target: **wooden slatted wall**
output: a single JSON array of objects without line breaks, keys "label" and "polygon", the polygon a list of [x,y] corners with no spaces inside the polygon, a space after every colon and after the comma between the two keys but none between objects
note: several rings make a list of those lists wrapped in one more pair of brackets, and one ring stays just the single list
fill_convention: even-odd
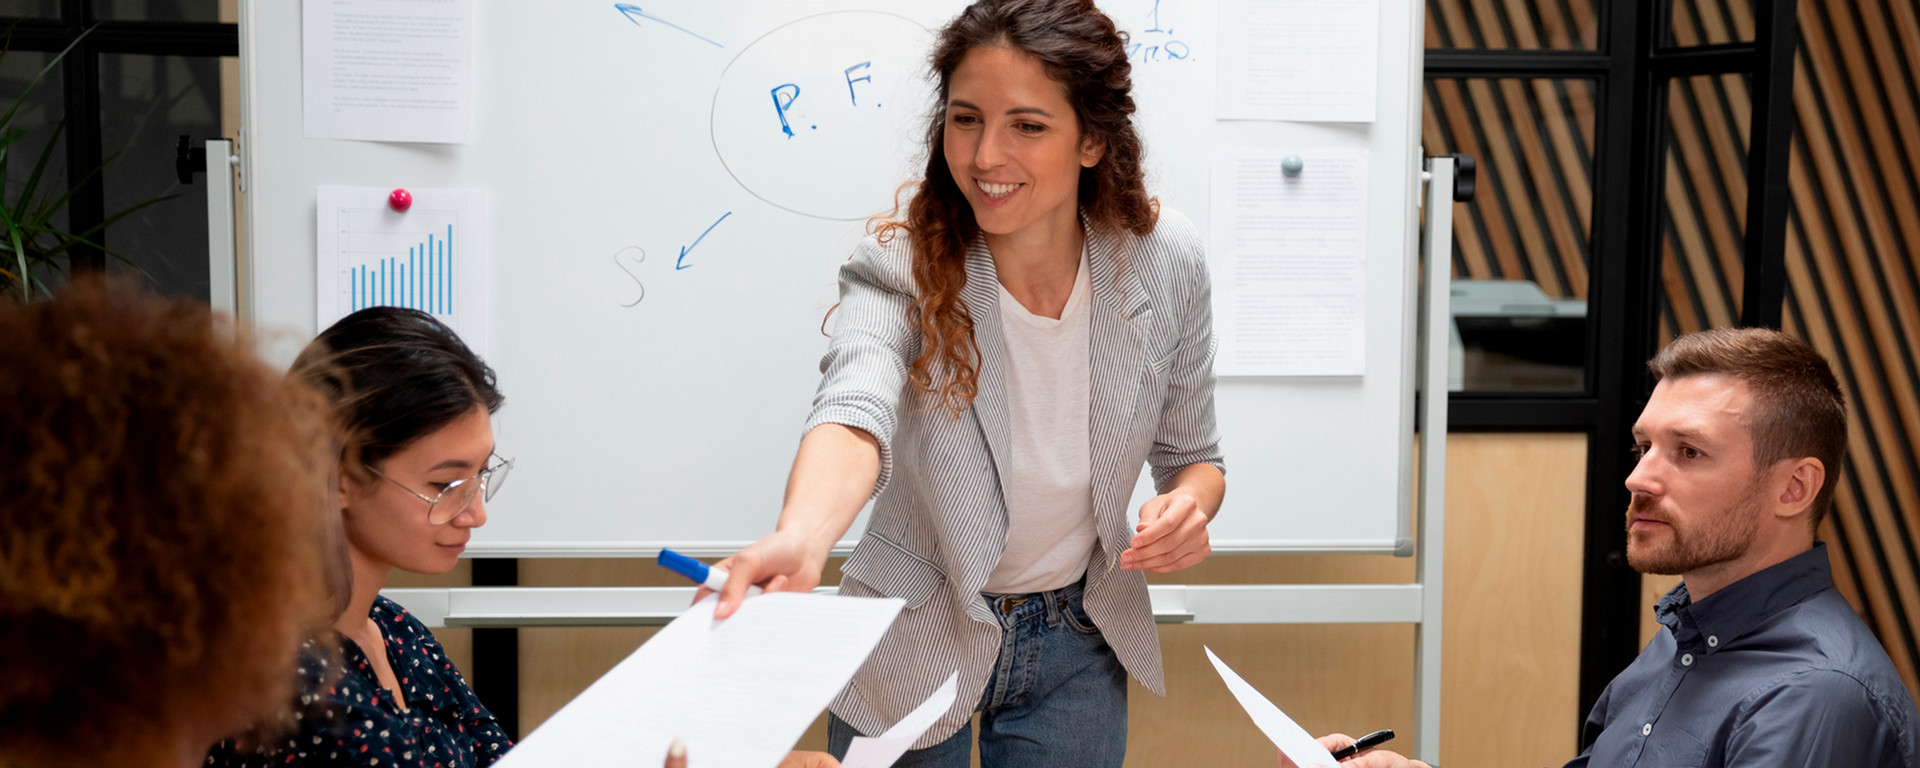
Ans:
[{"label": "wooden slatted wall", "polygon": [[1796,123],[1790,180],[1793,205],[1788,224],[1786,330],[1804,337],[1835,363],[1850,399],[1851,431],[1848,465],[1833,514],[1821,532],[1835,553],[1837,580],[1879,635],[1910,688],[1920,692],[1920,650],[1915,631],[1920,614],[1920,558],[1916,558],[1916,534],[1920,529],[1920,405],[1915,350],[1920,347],[1920,285],[1914,260],[1920,246],[1920,3],[1916,0],[1801,0],[1794,96]]},{"label": "wooden slatted wall", "polygon": [[[1473,156],[1479,164],[1476,198],[1456,220],[1453,274],[1455,278],[1533,280],[1551,297],[1587,299],[1589,243],[1591,229],[1595,86],[1584,79],[1435,79],[1428,80],[1423,105],[1423,145],[1430,156],[1458,152]],[[1429,0],[1426,45],[1430,48],[1591,48],[1597,24],[1592,7],[1583,0]]]}]

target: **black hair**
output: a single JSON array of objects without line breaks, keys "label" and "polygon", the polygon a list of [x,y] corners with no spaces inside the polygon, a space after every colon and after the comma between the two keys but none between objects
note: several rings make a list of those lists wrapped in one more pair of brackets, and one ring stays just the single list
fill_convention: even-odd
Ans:
[{"label": "black hair", "polygon": [[496,387],[496,374],[446,325],[423,311],[394,307],[374,307],[352,313],[325,330],[301,352],[292,371],[322,392],[333,404],[347,442],[342,457],[344,470],[363,480],[365,468],[377,466],[412,443],[482,406],[491,414],[498,411],[505,399]]}]

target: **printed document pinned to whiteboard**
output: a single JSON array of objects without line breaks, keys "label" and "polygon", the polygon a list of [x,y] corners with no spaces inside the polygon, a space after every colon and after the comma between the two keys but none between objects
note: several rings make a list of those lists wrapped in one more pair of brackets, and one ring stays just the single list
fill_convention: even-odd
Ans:
[{"label": "printed document pinned to whiteboard", "polygon": [[487,275],[486,194],[479,190],[413,188],[413,204],[404,214],[388,207],[389,188],[326,186],[317,189],[317,328],[323,330],[347,314],[373,306],[409,307],[427,312],[453,328],[470,348],[484,357],[487,352]]},{"label": "printed document pinned to whiteboard", "polygon": [[467,141],[472,128],[473,0],[302,0],[304,136],[308,137],[401,142],[460,143]]},{"label": "printed document pinned to whiteboard", "polygon": [[[1219,150],[1213,163],[1212,260],[1215,333],[1219,340],[1216,373],[1229,376],[1353,376],[1365,373],[1365,260],[1367,249],[1367,151],[1336,149],[1286,151],[1242,148]],[[1298,176],[1285,177],[1281,166],[1289,153],[1304,160]]]},{"label": "printed document pinned to whiteboard", "polygon": [[1306,122],[1373,122],[1378,78],[1379,0],[1221,0],[1219,18],[1221,51],[1218,117],[1222,119],[1275,120]]},{"label": "printed document pinned to whiteboard", "polygon": [[730,619],[713,621],[714,597],[700,601],[556,713],[497,763],[500,768],[626,768],[661,764],[673,738],[687,744],[689,765],[704,768],[773,768],[870,655],[904,604],[904,600],[781,592],[749,597]]}]

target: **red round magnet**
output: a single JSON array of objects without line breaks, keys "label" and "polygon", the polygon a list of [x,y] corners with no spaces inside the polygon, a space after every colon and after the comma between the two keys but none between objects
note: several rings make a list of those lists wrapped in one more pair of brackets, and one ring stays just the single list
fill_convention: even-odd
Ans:
[{"label": "red round magnet", "polygon": [[389,197],[388,204],[394,211],[404,213],[409,209],[413,201],[410,193],[404,189],[394,189]]}]

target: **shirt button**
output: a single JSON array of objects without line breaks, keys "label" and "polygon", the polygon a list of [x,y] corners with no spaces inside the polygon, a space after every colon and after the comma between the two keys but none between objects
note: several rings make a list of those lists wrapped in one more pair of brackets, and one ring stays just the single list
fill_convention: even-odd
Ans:
[{"label": "shirt button", "polygon": [[1681,658],[1681,662],[1683,666],[1691,666],[1694,660],[1693,656],[1690,654],[1684,654]]},{"label": "shirt button", "polygon": [[1707,639],[1707,644],[1711,647],[1717,647],[1718,643],[1717,635],[1710,635]]},{"label": "shirt button", "polygon": [[1652,727],[1650,723],[1643,725],[1642,732],[1642,736],[1650,735]]}]

